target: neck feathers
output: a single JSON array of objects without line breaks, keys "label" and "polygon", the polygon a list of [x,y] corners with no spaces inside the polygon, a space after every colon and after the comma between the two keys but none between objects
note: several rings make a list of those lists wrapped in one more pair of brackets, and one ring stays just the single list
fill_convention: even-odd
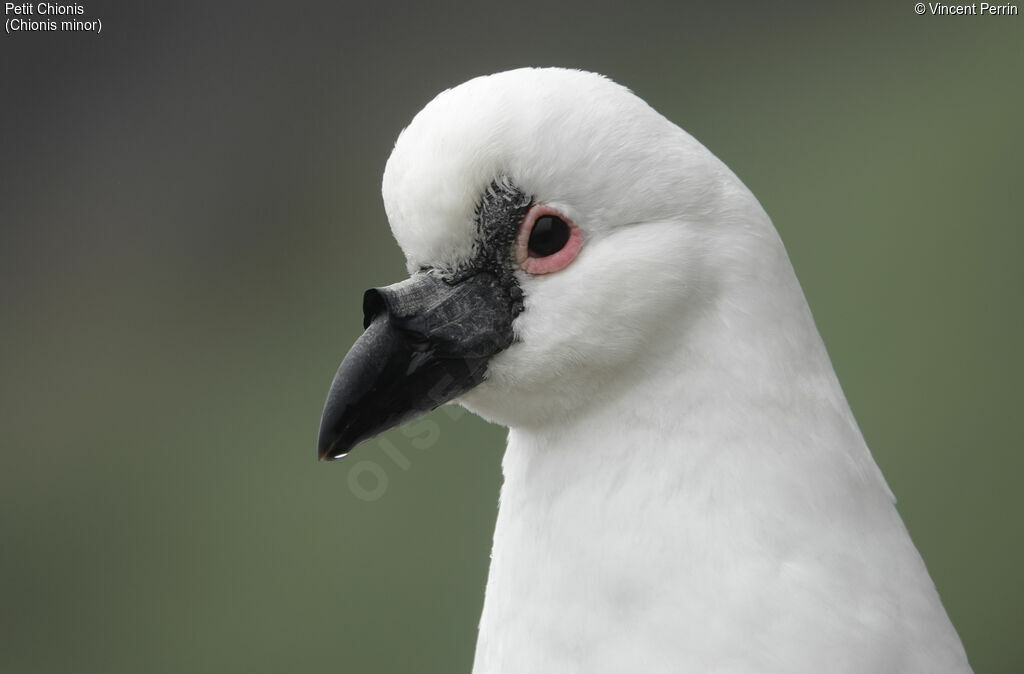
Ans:
[{"label": "neck feathers", "polygon": [[632,367],[634,376],[607,381],[582,413],[536,427],[511,429],[504,464],[505,477],[476,661],[475,674],[528,671],[593,672],[698,672],[731,665],[730,671],[968,671],[962,648],[940,604],[935,589],[894,508],[892,497],[854,422],[796,280],[779,244],[781,258],[770,287],[751,281],[744,293],[720,292],[699,320],[664,338]]}]

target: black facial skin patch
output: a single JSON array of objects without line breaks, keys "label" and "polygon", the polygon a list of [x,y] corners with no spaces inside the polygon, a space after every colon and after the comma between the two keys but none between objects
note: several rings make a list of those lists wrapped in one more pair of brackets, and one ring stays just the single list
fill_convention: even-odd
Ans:
[{"label": "black facial skin patch", "polygon": [[[474,217],[476,228],[472,259],[449,272],[440,271],[447,283],[456,283],[481,272],[491,275],[509,295],[513,318],[523,311],[523,293],[516,280],[513,250],[520,224],[532,205],[532,199],[523,193],[506,177],[491,182],[483,194],[476,208]],[[423,271],[439,271],[427,266]]]}]

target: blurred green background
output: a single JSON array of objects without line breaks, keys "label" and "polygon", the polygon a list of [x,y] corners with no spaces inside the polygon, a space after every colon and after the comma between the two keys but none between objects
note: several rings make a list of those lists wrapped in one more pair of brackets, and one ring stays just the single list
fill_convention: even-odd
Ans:
[{"label": "blurred green background", "polygon": [[436,92],[477,75],[524,65],[564,65],[600,71],[627,85],[721,156],[761,199],[785,240],[851,404],[978,672],[1024,672],[1024,500],[1021,213],[1024,209],[1024,17],[917,17],[910,2],[833,4],[516,2],[512,3],[83,3],[88,16],[104,20],[103,34],[3,34],[0,169],[0,537],[0,672],[466,672],[470,670],[496,509],[504,431],[457,409],[438,410],[421,426],[396,430],[334,465],[315,462],[314,442],[323,398],[337,363],[361,329],[361,290],[403,278],[403,260],[388,231],[379,195],[380,175],[397,133]]}]

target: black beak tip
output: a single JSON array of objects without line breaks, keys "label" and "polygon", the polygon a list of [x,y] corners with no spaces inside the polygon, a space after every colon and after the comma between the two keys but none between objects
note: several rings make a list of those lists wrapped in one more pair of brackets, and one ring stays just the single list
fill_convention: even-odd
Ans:
[{"label": "black beak tip", "polygon": [[334,437],[333,438],[321,436],[318,442],[318,459],[321,461],[333,461],[346,457],[350,451],[352,447],[345,447],[344,443],[340,442],[340,438]]},{"label": "black beak tip", "polygon": [[342,457],[345,454],[335,455],[331,450],[331,448],[322,448],[318,450],[318,461],[332,461]]}]

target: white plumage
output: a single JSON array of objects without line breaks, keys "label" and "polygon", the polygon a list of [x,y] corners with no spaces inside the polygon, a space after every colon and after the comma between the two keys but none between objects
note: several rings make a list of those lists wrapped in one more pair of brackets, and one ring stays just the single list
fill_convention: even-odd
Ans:
[{"label": "white plumage", "polygon": [[698,673],[969,673],[963,648],[848,407],[781,241],[760,204],[734,174],[698,142],[625,89],[598,75],[561,69],[522,69],[472,80],[435,98],[403,132],[387,165],[382,192],[392,229],[413,271],[425,265],[455,265],[474,250],[473,214],[481,193],[494,179],[507,177],[537,202],[551,204],[581,226],[585,242],[578,258],[562,271],[538,277],[517,271],[526,306],[513,325],[518,341],[490,361],[485,381],[459,401],[485,418],[510,427],[499,513],[475,663],[475,674],[646,672]]}]

